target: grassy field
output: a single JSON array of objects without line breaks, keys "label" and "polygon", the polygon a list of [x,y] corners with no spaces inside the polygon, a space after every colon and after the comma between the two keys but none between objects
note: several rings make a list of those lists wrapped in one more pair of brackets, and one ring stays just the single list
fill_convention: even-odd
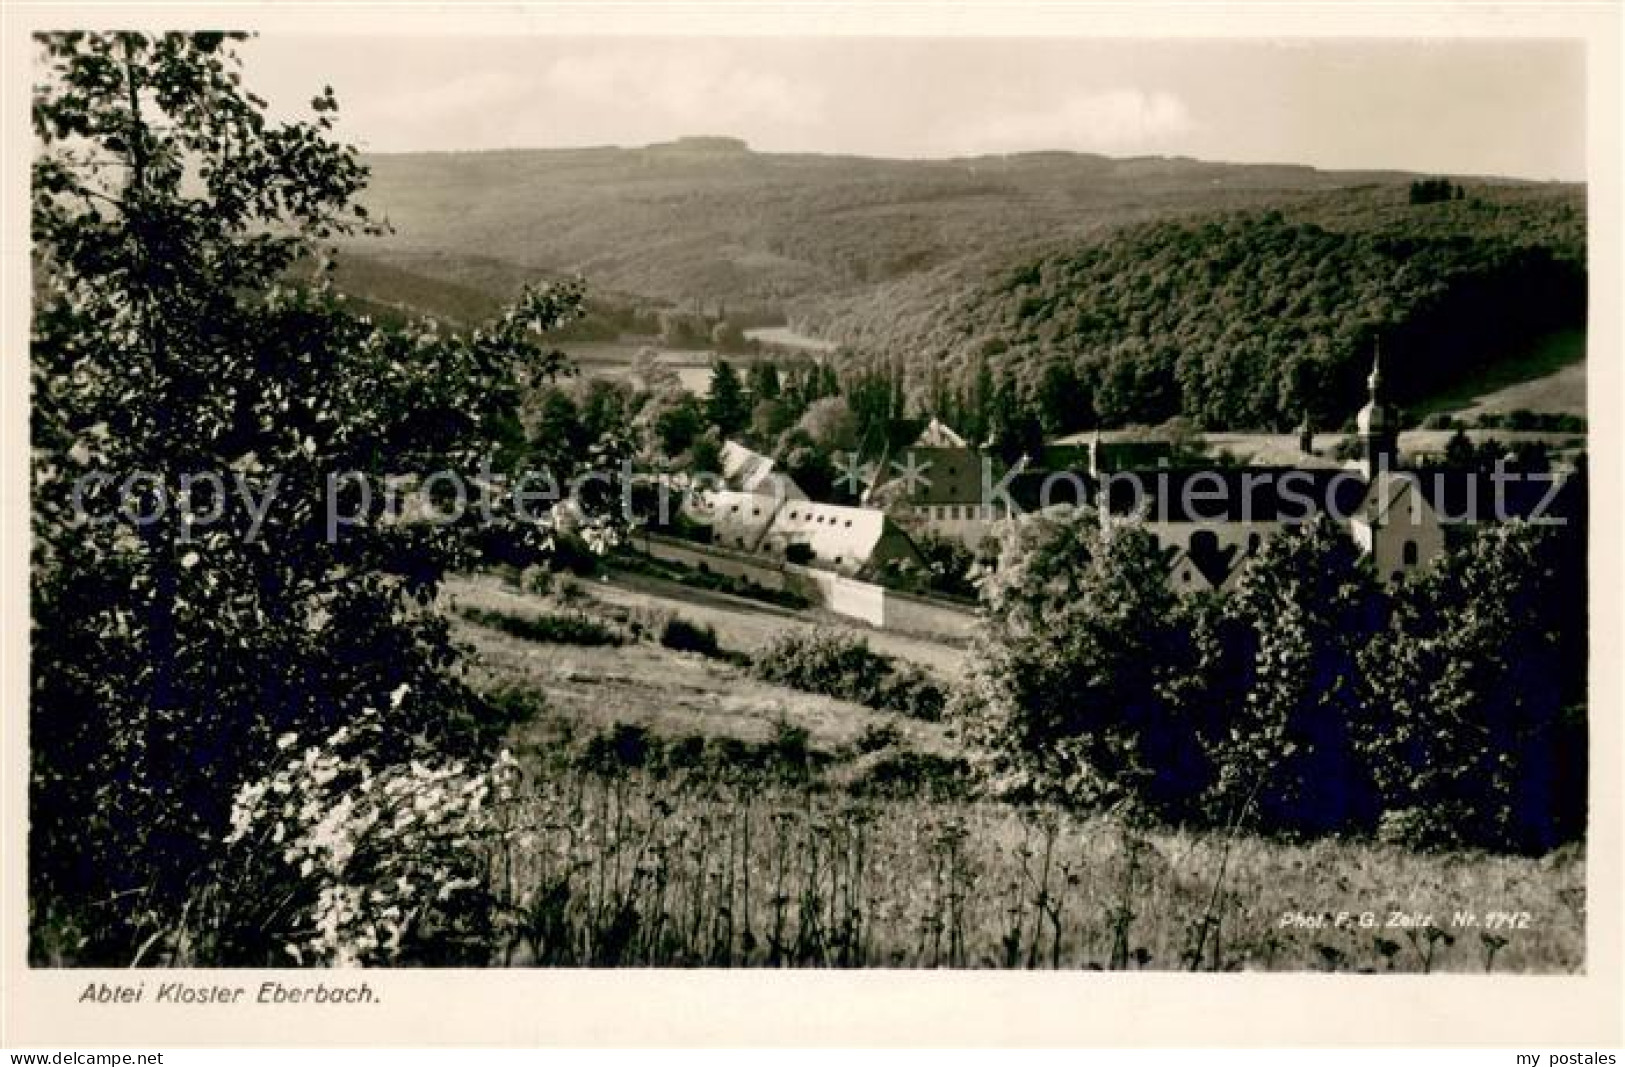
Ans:
[{"label": "grassy field", "polygon": [[[458,636],[473,647],[472,684],[487,690],[516,687],[545,696],[548,716],[517,729],[515,743],[520,750],[540,752],[563,730],[575,736],[609,730],[619,723],[639,725],[662,737],[724,737],[759,745],[771,740],[781,724],[807,731],[809,747],[828,757],[851,749],[867,731],[894,730],[898,746],[911,752],[947,757],[956,751],[944,727],[762,682],[738,665],[695,654],[674,652],[648,641],[616,647],[538,644],[459,619]],[[715,628],[722,648],[754,653],[780,633],[820,621],[820,616],[796,613],[734,597],[673,586],[663,591],[657,579],[627,576],[612,583],[584,583],[591,601],[578,609],[601,618],[652,623],[669,614]],[[523,616],[541,613],[546,600],[518,592],[495,577],[481,576],[447,583],[448,606]],[[947,647],[931,648],[924,642],[875,634],[872,643],[879,650],[903,655],[926,667],[947,662],[955,652]]]},{"label": "grassy field", "polygon": [[1537,344],[1522,359],[1506,360],[1487,366],[1483,372],[1450,391],[1432,398],[1412,414],[1420,416],[1436,411],[1446,411],[1465,419],[1488,413],[1502,413],[1520,409],[1543,413],[1586,415],[1586,340],[1584,331],[1573,330],[1554,333]]},{"label": "grassy field", "polygon": [[[565,773],[543,776],[511,815],[521,840],[500,866],[501,893],[515,902],[518,930],[501,962],[513,965],[831,966],[1335,971],[1571,973],[1583,958],[1584,863],[1573,853],[1535,860],[1466,856],[1422,856],[1368,845],[1323,841],[1301,845],[1170,832],[1142,832],[1112,821],[1000,804],[860,801],[793,788],[738,787],[637,773],[614,779]],[[1485,929],[1504,920],[1527,929]]]},{"label": "grassy field", "polygon": [[[533,693],[541,709],[509,736],[527,781],[507,817],[514,832],[498,861],[496,886],[510,932],[498,962],[513,965],[1015,967],[1567,973],[1581,969],[1584,943],[1584,859],[1576,848],[1537,859],[1465,854],[1428,855],[1352,841],[1279,842],[1250,836],[1139,829],[1115,820],[976,799],[963,790],[961,748],[951,728],[767,684],[736,662],[666,649],[644,636],[615,647],[535,642],[468,619],[470,609],[530,619],[573,613],[629,633],[651,634],[671,614],[714,628],[724,651],[754,653],[785,629],[832,620],[641,578],[580,582],[573,593],[543,599],[485,575],[452,582],[445,599],[460,638],[473,647],[472,682],[485,690]],[[959,669],[960,649],[869,633],[875,647],[939,672]]]}]

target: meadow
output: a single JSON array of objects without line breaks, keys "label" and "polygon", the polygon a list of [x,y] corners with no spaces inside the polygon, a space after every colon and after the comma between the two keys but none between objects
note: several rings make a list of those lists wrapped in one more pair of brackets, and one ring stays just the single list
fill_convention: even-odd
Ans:
[{"label": "meadow", "polygon": [[497,963],[518,966],[697,966],[1247,970],[1351,972],[1572,972],[1580,969],[1584,946],[1584,862],[1569,850],[1540,860],[1468,855],[1421,855],[1353,842],[1280,843],[1251,837],[1141,830],[1118,820],[995,803],[863,799],[787,784],[731,783],[702,771],[664,770],[613,774],[553,771],[540,776],[509,812],[511,830],[495,868],[499,899],[510,902],[508,937]]},{"label": "meadow", "polygon": [[[524,782],[503,809],[490,875],[503,931],[493,963],[516,966],[900,967],[1570,973],[1584,966],[1585,866],[1582,849],[1570,847],[1540,858],[1419,852],[1358,840],[1291,841],[1249,834],[1147,828],[1115,813],[1084,813],[997,801],[979,794],[954,728],[763,683],[729,659],[667,649],[651,638],[663,618],[690,617],[703,628],[728,607],[686,603],[688,592],[588,582],[539,598],[488,576],[452,584],[456,632],[473,650],[472,681],[523,706],[509,736]],[[629,636],[623,645],[536,642],[475,621],[478,611],[541,618],[562,610],[593,618]],[[764,606],[718,629],[723,649],[748,656],[774,633],[812,620]],[[913,659],[928,669],[963,655],[946,648]]]}]

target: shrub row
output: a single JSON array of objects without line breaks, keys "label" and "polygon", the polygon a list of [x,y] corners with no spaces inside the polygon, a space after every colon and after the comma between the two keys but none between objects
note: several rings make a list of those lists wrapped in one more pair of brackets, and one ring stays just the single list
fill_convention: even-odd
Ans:
[{"label": "shrub row", "polygon": [[890,656],[874,651],[863,637],[835,630],[819,629],[785,633],[758,656],[754,673],[763,680],[805,691],[850,701],[928,721],[940,720],[946,700],[942,691],[926,672],[912,665],[900,664]]},{"label": "shrub row", "polygon": [[529,641],[587,646],[619,646],[625,643],[622,635],[612,628],[584,615],[561,614],[519,615],[479,608],[463,607],[458,612],[469,621]]}]

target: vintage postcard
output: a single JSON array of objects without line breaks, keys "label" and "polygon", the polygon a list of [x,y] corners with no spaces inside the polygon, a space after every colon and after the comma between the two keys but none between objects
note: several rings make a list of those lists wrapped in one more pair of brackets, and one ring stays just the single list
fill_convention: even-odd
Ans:
[{"label": "vintage postcard", "polygon": [[1618,515],[1620,15],[1617,5],[1267,7],[424,6],[9,8],[5,28],[8,574],[5,892],[6,1040],[36,1046],[539,1044],[1618,1044],[1621,1031],[1619,612],[1606,530]]}]

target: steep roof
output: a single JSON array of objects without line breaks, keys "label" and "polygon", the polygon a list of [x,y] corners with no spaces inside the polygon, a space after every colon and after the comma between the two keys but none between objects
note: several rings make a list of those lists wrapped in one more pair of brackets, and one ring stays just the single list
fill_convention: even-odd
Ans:
[{"label": "steep roof", "polygon": [[806,494],[786,475],[777,471],[775,461],[731,439],[725,441],[720,451],[721,471],[724,481],[730,489],[754,493],[778,494],[788,499],[803,499]]},{"label": "steep roof", "polygon": [[762,548],[782,553],[789,544],[806,544],[819,560],[855,569],[868,563],[883,538],[893,533],[906,542],[906,537],[884,512],[877,509],[803,501],[787,501],[777,510],[762,542]]},{"label": "steep roof", "polygon": [[1580,475],[1521,475],[1508,471],[1498,479],[1490,473],[1448,469],[1429,469],[1411,473],[1417,480],[1418,489],[1444,524],[1556,518],[1568,521],[1584,521],[1588,504],[1586,479]]},{"label": "steep roof", "polygon": [[775,512],[784,504],[773,496],[732,490],[716,490],[697,495],[691,505],[691,517],[695,522],[711,527],[713,544],[752,551],[759,546],[772,521]]},{"label": "steep roof", "polygon": [[978,505],[983,503],[983,466],[986,459],[991,475],[991,484],[997,484],[1008,468],[999,457],[968,447],[936,447],[910,446],[892,455],[887,465],[888,480],[878,484],[871,494],[872,501],[888,503],[903,499],[915,506],[960,505]]},{"label": "steep roof", "polygon": [[913,442],[913,447],[938,448],[965,448],[968,444],[963,437],[936,417],[932,417],[929,422]]},{"label": "steep roof", "polygon": [[1337,520],[1354,517],[1366,496],[1367,482],[1359,471],[1292,467],[1248,468],[1164,468],[1114,472],[1100,478],[1096,501],[1114,516],[1126,517],[1138,514],[1147,521],[1183,523],[1255,522],[1302,522],[1324,513]]}]

